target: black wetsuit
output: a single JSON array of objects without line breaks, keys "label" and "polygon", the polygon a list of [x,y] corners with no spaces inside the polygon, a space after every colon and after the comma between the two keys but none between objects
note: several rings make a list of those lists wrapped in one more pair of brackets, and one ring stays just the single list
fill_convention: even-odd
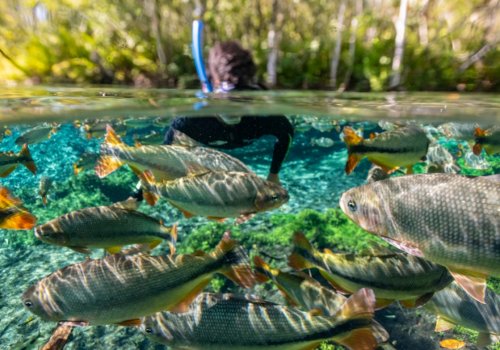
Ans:
[{"label": "black wetsuit", "polygon": [[195,140],[210,147],[231,149],[246,146],[250,144],[255,140],[266,135],[274,135],[277,139],[274,148],[272,161],[269,173],[278,174],[292,141],[294,134],[293,126],[285,116],[267,116],[263,117],[249,116],[244,116],[238,124],[229,125],[225,123],[220,119],[216,117],[181,117],[175,118],[165,136],[164,144],[171,144],[173,137],[173,129],[179,130]]}]

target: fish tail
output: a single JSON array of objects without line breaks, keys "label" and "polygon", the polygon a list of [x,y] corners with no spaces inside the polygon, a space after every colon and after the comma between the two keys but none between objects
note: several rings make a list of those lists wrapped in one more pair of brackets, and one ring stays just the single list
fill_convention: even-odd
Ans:
[{"label": "fish tail", "polygon": [[20,152],[19,156],[26,159],[22,161],[22,164],[26,166],[33,174],[36,174],[37,168],[34,162],[30,152],[27,144],[24,144]]},{"label": "fish tail", "polygon": [[361,160],[361,156],[353,151],[351,147],[357,145],[362,144],[363,138],[358,135],[353,129],[349,127],[345,127],[343,130],[344,136],[344,142],[346,143],[348,151],[348,158],[346,164],[345,171],[348,176],[354,169]]},{"label": "fish tail", "polygon": [[486,131],[480,128],[481,127],[477,127],[475,128],[474,137],[476,138],[476,142],[475,143],[472,150],[475,155],[478,156],[481,154],[483,147],[482,142],[479,140],[486,136]]},{"label": "fish tail", "polygon": [[73,171],[75,176],[76,176],[81,172],[81,168],[78,167],[76,163],[74,163],[73,166]]},{"label": "fish tail", "polygon": [[151,190],[151,186],[155,181],[154,175],[153,175],[151,171],[147,170],[145,171],[137,174],[141,182],[141,185],[143,193],[143,197],[148,204],[152,206],[154,206],[158,200],[160,196],[152,191]]},{"label": "fish tail", "polygon": [[0,221],[0,228],[6,229],[19,230],[24,230],[31,229],[35,226],[36,222],[36,217],[30,213],[16,206],[21,206],[22,202],[18,199],[13,197],[7,189],[2,187],[0,190],[0,212],[4,212],[6,214],[4,218]]},{"label": "fish tail", "polygon": [[372,332],[372,320],[374,315],[375,305],[375,293],[370,289],[366,288],[362,288],[350,297],[342,306],[341,310],[333,318],[337,320],[342,318],[347,325],[349,321],[358,320],[357,325],[353,325],[354,329],[346,333],[344,337],[337,338],[334,340],[349,349],[372,350],[377,346],[377,341]]},{"label": "fish tail", "polygon": [[255,256],[253,260],[254,261],[255,271],[254,273],[256,278],[257,282],[262,283],[266,282],[270,279],[273,279],[277,272],[276,270],[271,268],[261,257],[257,256]]},{"label": "fish tail", "polygon": [[363,138],[358,135],[352,128],[347,126],[343,129],[344,137],[344,141],[347,145],[348,147],[351,146],[360,144],[363,140]]},{"label": "fish tail", "polygon": [[213,253],[212,256],[222,260],[224,267],[221,271],[224,275],[239,285],[245,288],[250,288],[255,284],[256,279],[248,262],[248,257],[244,249],[235,241],[225,234]]},{"label": "fish tail", "polygon": [[293,237],[293,241],[294,245],[292,253],[289,257],[288,261],[288,265],[296,270],[300,270],[314,267],[314,265],[310,263],[306,257],[310,255],[314,254],[314,249],[303,233],[299,232],[296,232]]},{"label": "fish tail", "polygon": [[98,161],[95,170],[99,178],[103,178],[112,173],[122,166],[125,163],[112,155],[102,154],[105,152],[110,148],[115,147],[121,147],[126,146],[121,139],[115,132],[112,127],[108,124],[106,127],[106,133],[104,142],[101,146],[101,156]]}]

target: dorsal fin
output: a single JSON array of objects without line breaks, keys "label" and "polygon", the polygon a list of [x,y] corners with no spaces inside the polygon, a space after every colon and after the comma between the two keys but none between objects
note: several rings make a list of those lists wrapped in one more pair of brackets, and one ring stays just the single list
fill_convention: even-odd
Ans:
[{"label": "dorsal fin", "polygon": [[203,146],[202,144],[187,135],[182,132],[178,130],[174,129],[173,132],[172,145],[175,145],[189,147],[198,147]]}]

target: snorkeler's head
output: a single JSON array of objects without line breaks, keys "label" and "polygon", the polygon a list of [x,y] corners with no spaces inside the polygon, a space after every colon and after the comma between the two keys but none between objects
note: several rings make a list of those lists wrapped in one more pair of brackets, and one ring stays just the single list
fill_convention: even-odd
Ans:
[{"label": "snorkeler's head", "polygon": [[210,77],[215,88],[221,88],[224,83],[231,86],[239,88],[243,88],[252,84],[256,71],[256,67],[253,61],[251,54],[248,50],[243,49],[239,43],[234,40],[215,44],[210,50],[208,62]]}]

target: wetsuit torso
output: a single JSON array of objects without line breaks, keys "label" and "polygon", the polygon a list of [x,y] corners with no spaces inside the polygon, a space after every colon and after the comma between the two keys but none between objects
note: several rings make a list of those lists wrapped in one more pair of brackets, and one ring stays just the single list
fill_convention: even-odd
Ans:
[{"label": "wetsuit torso", "polygon": [[179,130],[195,140],[203,144],[211,147],[228,149],[242,147],[250,144],[255,140],[266,135],[271,135],[277,138],[274,148],[272,161],[269,173],[278,174],[292,141],[294,133],[293,127],[287,118],[283,116],[268,116],[264,117],[248,116],[244,116],[238,124],[229,125],[225,123],[217,117],[181,117],[175,118],[165,136],[164,144],[171,144],[173,140],[173,129]]}]

